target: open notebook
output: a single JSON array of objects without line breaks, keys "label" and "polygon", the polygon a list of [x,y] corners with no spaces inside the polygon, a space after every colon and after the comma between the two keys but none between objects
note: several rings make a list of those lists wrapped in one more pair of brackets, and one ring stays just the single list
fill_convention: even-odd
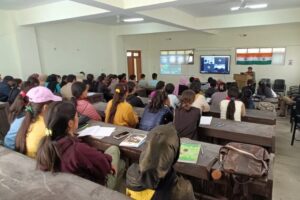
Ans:
[{"label": "open notebook", "polygon": [[79,136],[78,137],[88,136],[88,135],[96,138],[101,139],[104,137],[108,137],[109,136],[115,131],[115,127],[108,127],[94,126],[90,126],[92,127],[88,127],[83,130],[79,132]]}]

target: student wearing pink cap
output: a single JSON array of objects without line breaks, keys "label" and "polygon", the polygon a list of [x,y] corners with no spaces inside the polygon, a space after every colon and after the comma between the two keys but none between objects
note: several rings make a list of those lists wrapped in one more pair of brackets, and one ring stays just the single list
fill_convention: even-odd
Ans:
[{"label": "student wearing pink cap", "polygon": [[26,107],[25,112],[25,117],[17,134],[16,143],[16,150],[30,157],[35,158],[39,143],[42,137],[45,136],[45,131],[44,114],[47,109],[48,105],[49,104],[54,101],[61,101],[62,98],[53,94],[47,87],[39,86],[34,88],[30,89],[26,95],[28,97],[29,103]]}]

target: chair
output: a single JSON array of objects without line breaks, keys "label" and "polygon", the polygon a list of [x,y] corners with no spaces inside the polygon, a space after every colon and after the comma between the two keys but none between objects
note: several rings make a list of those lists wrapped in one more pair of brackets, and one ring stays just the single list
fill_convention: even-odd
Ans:
[{"label": "chair", "polygon": [[293,113],[291,114],[292,126],[293,131],[292,136],[291,145],[295,144],[294,143],[296,130],[299,129],[300,129],[300,99],[297,99],[296,102],[295,108]]},{"label": "chair", "polygon": [[291,86],[289,87],[288,96],[293,96],[291,97],[299,96],[300,94],[300,85],[298,86]]},{"label": "chair", "polygon": [[285,82],[285,80],[281,79],[277,79],[274,81],[273,88],[274,92],[278,93],[282,93],[285,94],[286,87]]}]

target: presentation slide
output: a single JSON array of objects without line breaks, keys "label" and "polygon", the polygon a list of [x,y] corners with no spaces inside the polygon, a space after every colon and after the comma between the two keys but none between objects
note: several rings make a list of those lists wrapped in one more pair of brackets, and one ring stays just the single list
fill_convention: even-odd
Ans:
[{"label": "presentation slide", "polygon": [[176,65],[165,64],[161,64],[160,67],[160,74],[164,74],[177,75],[181,74],[181,65],[175,64]]},{"label": "presentation slide", "polygon": [[200,72],[203,73],[222,74],[229,74],[230,72],[230,56],[201,56],[200,59]]}]

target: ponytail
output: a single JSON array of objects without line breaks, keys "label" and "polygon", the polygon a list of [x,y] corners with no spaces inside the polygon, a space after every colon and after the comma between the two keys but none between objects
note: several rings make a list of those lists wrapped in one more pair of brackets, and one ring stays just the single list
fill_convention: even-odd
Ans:
[{"label": "ponytail", "polygon": [[117,84],[115,88],[115,92],[112,101],[112,105],[109,112],[109,116],[108,121],[109,123],[113,123],[114,118],[117,110],[118,104],[125,101],[126,94],[128,89],[126,84],[120,83],[118,84]]},{"label": "ponytail", "polygon": [[60,162],[60,154],[57,147],[56,142],[57,141],[52,141],[51,136],[45,136],[41,139],[37,153],[37,158],[36,156],[37,164],[37,168],[41,170],[46,171],[56,172],[59,170]]},{"label": "ponytail", "polygon": [[237,99],[239,95],[239,91],[237,87],[230,87],[228,91],[228,95],[230,99],[230,101],[227,107],[226,115],[226,119],[234,120],[234,114],[236,109],[235,106],[235,99]]},{"label": "ponytail", "polygon": [[16,150],[21,153],[24,154],[26,154],[26,143],[27,133],[31,123],[35,122],[42,111],[44,105],[48,103],[48,102],[44,103],[29,103],[25,110],[25,116],[23,121],[18,131],[16,138]]},{"label": "ponytail", "polygon": [[59,171],[60,167],[61,159],[59,148],[57,144],[57,141],[62,138],[68,136],[68,132],[69,126],[68,124],[69,120],[73,120],[76,116],[76,109],[72,103],[68,102],[52,102],[49,107],[46,115],[44,119],[45,120],[46,130],[45,136],[41,139],[37,153],[36,159],[37,161],[37,168],[44,171],[48,171],[55,172]]},{"label": "ponytail", "polygon": [[227,108],[226,115],[226,119],[234,120],[235,106],[235,102],[234,98],[231,98]]}]

